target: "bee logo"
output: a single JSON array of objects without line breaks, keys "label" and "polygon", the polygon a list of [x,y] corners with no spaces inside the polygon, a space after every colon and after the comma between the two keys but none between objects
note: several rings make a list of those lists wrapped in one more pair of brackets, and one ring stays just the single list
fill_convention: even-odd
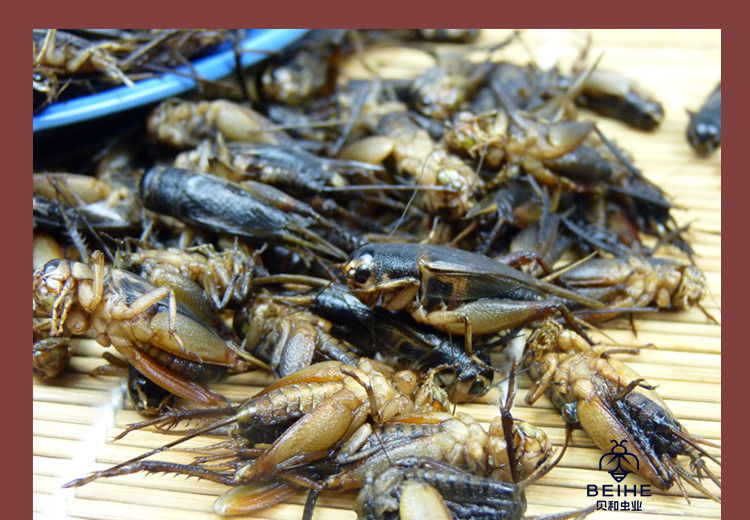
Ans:
[{"label": "bee logo", "polygon": [[619,443],[614,440],[610,440],[614,445],[611,450],[600,458],[599,465],[600,471],[606,467],[612,467],[612,464],[616,462],[616,466],[608,472],[617,483],[621,482],[627,475],[630,471],[622,467],[623,462],[628,463],[635,466],[636,470],[639,469],[639,462],[637,457],[633,454],[628,452],[626,447],[624,446],[627,440],[621,440]]}]

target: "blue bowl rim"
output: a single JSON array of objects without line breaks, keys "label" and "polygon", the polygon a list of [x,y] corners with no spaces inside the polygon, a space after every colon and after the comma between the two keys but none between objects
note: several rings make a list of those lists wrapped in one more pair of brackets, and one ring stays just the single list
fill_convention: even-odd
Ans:
[{"label": "blue bowl rim", "polygon": [[[33,117],[33,131],[37,132],[101,117],[156,102],[186,92],[196,86],[196,81],[184,75],[165,73],[156,77],[136,82],[133,87],[121,86],[102,92],[52,104]],[[310,29],[249,29],[247,38],[240,42],[240,49],[250,51],[242,53],[240,60],[242,67],[247,67],[260,61],[267,57],[266,51],[278,51],[302,37]],[[209,80],[216,80],[227,76],[233,72],[236,64],[231,44],[225,42],[216,53],[192,62],[193,70],[186,66],[175,68],[176,72],[183,74],[196,74]]]}]

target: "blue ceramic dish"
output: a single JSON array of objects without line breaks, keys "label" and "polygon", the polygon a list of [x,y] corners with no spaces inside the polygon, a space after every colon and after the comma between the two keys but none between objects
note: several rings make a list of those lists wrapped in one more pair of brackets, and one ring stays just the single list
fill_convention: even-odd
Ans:
[{"label": "blue ceramic dish", "polygon": [[[184,75],[166,73],[157,77],[139,81],[133,87],[121,86],[103,92],[52,104],[33,117],[33,131],[36,132],[97,118],[156,102],[185,92],[195,87],[196,81]],[[263,51],[278,51],[302,37],[309,30],[305,29],[250,29],[246,39],[241,42],[240,49]],[[231,44],[227,42],[217,49],[216,53],[193,62],[194,72],[200,76],[209,80],[216,80],[231,74],[235,68],[235,59]],[[246,52],[241,55],[241,66],[246,67],[264,59],[267,55],[262,52]],[[180,67],[175,70],[183,74],[194,74],[188,67]]]}]

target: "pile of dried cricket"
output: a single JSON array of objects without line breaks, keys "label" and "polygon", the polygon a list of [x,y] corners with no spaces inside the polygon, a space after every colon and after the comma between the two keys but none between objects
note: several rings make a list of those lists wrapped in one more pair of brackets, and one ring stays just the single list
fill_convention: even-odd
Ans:
[{"label": "pile of dried cricket", "polygon": [[[657,129],[665,111],[631,79],[599,68],[582,45],[580,60],[567,70],[516,64],[523,53],[523,32],[490,46],[476,44],[477,30],[390,31],[315,30],[289,48],[226,83],[222,99],[197,95],[160,102],[134,132],[117,134],[82,167],[60,160],[34,174],[33,368],[35,376],[53,381],[69,365],[71,337],[91,337],[107,349],[107,362],[96,373],[126,373],[129,397],[146,418],[123,433],[150,427],[182,433],[157,449],[67,484],[76,487],[96,479],[138,472],[165,472],[195,476],[231,487],[213,506],[218,514],[248,513],[272,506],[301,489],[310,489],[305,515],[311,517],[317,493],[360,490],[355,504],[360,518],[521,519],[526,509],[525,488],[552,469],[563,454],[540,428],[511,416],[516,374],[524,371],[533,381],[527,404],[547,393],[570,428],[581,427],[605,453],[622,440],[637,461],[622,456],[622,465],[658,490],[695,488],[702,495],[719,501],[718,459],[705,447],[718,447],[689,433],[659,396],[658,390],[589,337],[600,321],[647,312],[677,312],[701,304],[707,293],[705,277],[694,264],[689,229],[677,224],[671,199],[636,166],[638,156],[607,137],[579,106],[644,131]],[[34,31],[35,89],[53,99],[77,73],[100,72],[106,79],[129,84],[137,76],[219,41],[227,31],[48,31]],[[363,49],[402,44],[432,54],[435,65],[408,79],[381,78],[374,62],[364,62],[373,79],[350,80],[340,73],[343,61],[360,59]],[[213,387],[225,377],[255,369],[279,378],[242,402],[232,402]],[[184,465],[149,457],[206,432],[224,437]],[[501,384],[500,411],[487,430],[470,414],[455,412],[455,404],[481,399]],[[520,342],[523,350],[498,363],[498,353]]]}]

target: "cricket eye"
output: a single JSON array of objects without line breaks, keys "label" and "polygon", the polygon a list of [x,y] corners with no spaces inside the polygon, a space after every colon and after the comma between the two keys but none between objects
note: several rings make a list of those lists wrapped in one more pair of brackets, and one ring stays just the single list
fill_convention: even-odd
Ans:
[{"label": "cricket eye", "polygon": [[53,259],[48,261],[43,268],[43,276],[49,276],[56,271],[59,267],[62,261],[59,259]]},{"label": "cricket eye", "polygon": [[358,266],[355,271],[353,277],[356,282],[360,284],[363,284],[367,282],[372,274],[372,266],[369,264],[363,264]]},{"label": "cricket eye", "polygon": [[480,396],[484,395],[487,391],[488,385],[487,381],[483,379],[478,378],[474,380],[470,388],[469,392],[471,395]]}]

